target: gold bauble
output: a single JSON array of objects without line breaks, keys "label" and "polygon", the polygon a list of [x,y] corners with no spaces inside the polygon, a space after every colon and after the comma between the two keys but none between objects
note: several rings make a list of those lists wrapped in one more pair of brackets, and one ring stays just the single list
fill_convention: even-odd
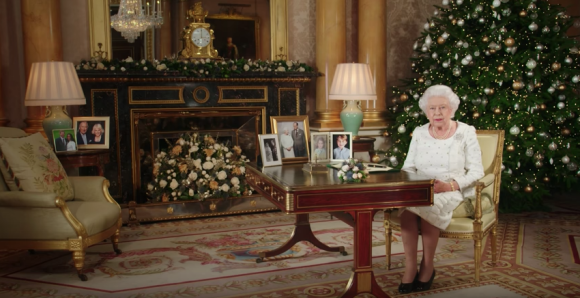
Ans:
[{"label": "gold bauble", "polygon": [[378,163],[380,160],[380,158],[378,154],[374,154],[371,159],[372,162],[374,163]]},{"label": "gold bauble", "polygon": [[488,36],[484,36],[482,39],[483,42],[485,43],[489,42],[489,37]]},{"label": "gold bauble", "polygon": [[501,114],[501,110],[498,106],[497,108],[494,108],[493,112],[496,114]]},{"label": "gold bauble", "polygon": [[567,136],[572,132],[567,128],[563,128],[561,131],[562,135]]},{"label": "gold bauble", "polygon": [[508,152],[512,152],[516,150],[515,149],[514,145],[510,145],[512,144],[508,145],[506,149],[507,149]]},{"label": "gold bauble", "polygon": [[476,119],[480,117],[480,113],[478,112],[474,112],[473,114],[473,118]]},{"label": "gold bauble", "polygon": [[561,90],[565,90],[566,88],[567,87],[563,84],[562,84],[558,86],[558,89]]},{"label": "gold bauble", "polygon": [[393,98],[392,101],[393,104],[397,104],[397,98]]},{"label": "gold bauble", "polygon": [[489,95],[494,95],[495,93],[495,92],[494,88],[490,88],[489,93]]},{"label": "gold bauble", "polygon": [[422,83],[420,84],[424,83],[424,79],[425,78],[422,77],[418,78],[418,83]]},{"label": "gold bauble", "polygon": [[512,85],[512,88],[515,90],[519,90],[523,88],[523,83],[520,81],[514,81]]},{"label": "gold bauble", "polygon": [[440,45],[445,43],[445,39],[443,37],[439,36],[437,39],[437,43],[440,44]]},{"label": "gold bauble", "polygon": [[496,50],[495,49],[491,49],[488,51],[492,54],[495,54],[496,52]]},{"label": "gold bauble", "polygon": [[531,193],[533,189],[532,188],[530,185],[528,185],[524,188],[524,192]]},{"label": "gold bauble", "polygon": [[550,182],[550,178],[546,176],[546,177],[543,178],[543,182],[548,183]]},{"label": "gold bauble", "polygon": [[408,99],[408,95],[406,94],[402,94],[400,97],[401,102],[403,102],[407,100]]},{"label": "gold bauble", "polygon": [[387,131],[384,131],[382,135],[385,137],[389,137],[390,135],[391,134]]},{"label": "gold bauble", "polygon": [[546,105],[542,103],[541,105],[540,103],[540,107],[539,105],[540,110],[546,110]]},{"label": "gold bauble", "polygon": [[533,133],[535,129],[533,126],[530,126],[526,128],[526,131],[529,133]]},{"label": "gold bauble", "polygon": [[452,19],[452,21],[451,21],[453,25],[456,25],[457,24],[457,20],[456,19]]},{"label": "gold bauble", "polygon": [[558,62],[556,62],[551,65],[553,66],[551,66],[554,71],[558,71],[561,67],[561,64]]},{"label": "gold bauble", "polygon": [[521,10],[523,11],[520,11],[519,16],[522,17],[526,17],[527,16],[527,12],[525,10]]},{"label": "gold bauble", "polygon": [[543,85],[542,84],[541,82],[537,82],[534,86],[535,88],[539,88]]},{"label": "gold bauble", "polygon": [[512,38],[511,37],[507,38],[504,42],[504,43],[507,47],[511,47],[515,45],[515,40]]},{"label": "gold bauble", "polygon": [[497,68],[498,72],[500,72],[500,73],[504,71],[504,66],[503,65],[499,65]]}]

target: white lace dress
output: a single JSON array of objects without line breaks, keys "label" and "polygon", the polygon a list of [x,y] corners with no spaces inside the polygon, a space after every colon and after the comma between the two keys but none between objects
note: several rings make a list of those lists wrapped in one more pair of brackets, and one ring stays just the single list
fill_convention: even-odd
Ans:
[{"label": "white lace dress", "polygon": [[401,208],[399,214],[406,210],[413,212],[440,229],[444,229],[449,225],[454,209],[463,201],[464,197],[473,197],[475,193],[474,185],[476,181],[484,176],[481,158],[481,152],[474,127],[457,121],[458,125],[456,132],[450,138],[443,140],[433,138],[429,133],[429,124],[418,127],[414,130],[412,139],[408,153],[402,169],[403,171],[412,172],[434,179],[448,182],[454,180],[458,183],[460,190],[434,194],[434,206]]}]

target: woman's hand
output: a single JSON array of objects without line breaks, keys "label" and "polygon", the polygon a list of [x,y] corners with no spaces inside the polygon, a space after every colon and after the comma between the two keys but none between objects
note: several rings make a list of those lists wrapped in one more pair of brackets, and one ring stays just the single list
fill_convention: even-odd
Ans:
[{"label": "woman's hand", "polygon": [[439,193],[453,191],[458,190],[456,183],[454,180],[451,183],[453,183],[455,189],[452,189],[452,187],[450,183],[449,182],[445,182],[440,180],[435,180],[434,185],[434,191],[435,193]]}]

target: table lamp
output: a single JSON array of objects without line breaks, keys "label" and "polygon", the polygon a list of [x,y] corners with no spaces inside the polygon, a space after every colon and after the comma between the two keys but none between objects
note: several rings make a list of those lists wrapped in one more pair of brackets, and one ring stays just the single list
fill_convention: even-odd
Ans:
[{"label": "table lamp", "polygon": [[344,100],[343,110],[341,111],[340,116],[344,131],[352,133],[353,137],[358,139],[358,134],[363,118],[363,113],[356,101],[365,100],[377,100],[375,84],[369,65],[362,63],[342,63],[337,65],[336,71],[332,83],[329,94],[329,100]]},{"label": "table lamp", "polygon": [[25,97],[25,106],[48,106],[45,119],[43,121],[43,128],[50,144],[54,146],[53,137],[53,129],[68,129],[72,128],[72,121],[66,111],[66,105],[82,105],[86,104],[86,99],[82,90],[79,79],[75,70],[73,63],[69,62],[55,61],[50,62],[37,62],[32,64]]}]

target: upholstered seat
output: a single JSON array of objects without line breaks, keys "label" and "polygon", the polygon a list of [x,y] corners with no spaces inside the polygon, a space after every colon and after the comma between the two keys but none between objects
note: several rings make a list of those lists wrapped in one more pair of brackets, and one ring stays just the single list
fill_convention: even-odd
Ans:
[{"label": "upholstered seat", "polygon": [[[473,201],[473,214],[466,214],[465,210],[470,210],[463,205],[470,202],[465,202],[456,208],[449,226],[445,230],[441,230],[440,237],[444,238],[467,239],[473,239],[474,243],[475,279],[476,285],[479,285],[479,278],[482,248],[482,241],[489,233],[491,235],[492,263],[494,266],[497,260],[496,241],[496,229],[498,220],[498,211],[501,177],[501,171],[504,136],[504,130],[477,130],[477,137],[482,153],[482,160],[485,176],[476,182],[476,196]],[[384,222],[386,237],[386,254],[387,268],[390,267],[391,244],[392,230],[400,230],[400,219],[394,211],[388,209],[385,213]]]},{"label": "upholstered seat", "polygon": [[[118,248],[119,230],[122,224],[120,207],[108,192],[109,181],[101,176],[87,177],[66,177],[71,182],[74,195],[72,199],[64,199],[53,192],[45,192],[10,190],[9,186],[4,179],[0,179],[0,243],[0,247],[7,249],[48,250],[67,250],[72,252],[74,264],[80,278],[84,281],[88,278],[83,272],[85,252],[88,247],[109,238],[112,242],[114,251],[118,254],[122,252]],[[20,129],[0,127],[0,138],[17,138],[26,137],[26,133]],[[8,169],[9,161],[4,161],[0,166],[2,177],[5,178],[11,174]]]}]

